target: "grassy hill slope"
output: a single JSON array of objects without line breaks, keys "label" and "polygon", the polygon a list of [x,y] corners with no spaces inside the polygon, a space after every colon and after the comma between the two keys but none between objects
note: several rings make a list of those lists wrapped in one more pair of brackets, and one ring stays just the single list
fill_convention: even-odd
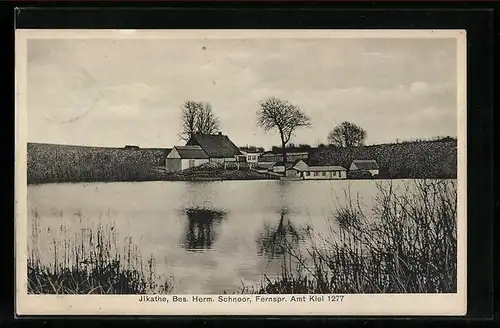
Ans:
[{"label": "grassy hill slope", "polygon": [[311,149],[310,154],[310,160],[311,164],[325,165],[340,165],[348,169],[352,161],[356,159],[360,160],[365,159],[375,159],[380,167],[380,178],[456,178],[457,174],[457,144],[456,140],[437,140],[435,141],[420,141],[391,144],[385,144],[357,147],[349,149],[329,147]]},{"label": "grassy hill slope", "polygon": [[154,167],[164,165],[166,156],[171,149],[132,149],[78,146],[32,143],[28,143],[27,165],[28,177],[28,183],[65,182],[117,181],[131,181],[152,180],[157,179]]}]

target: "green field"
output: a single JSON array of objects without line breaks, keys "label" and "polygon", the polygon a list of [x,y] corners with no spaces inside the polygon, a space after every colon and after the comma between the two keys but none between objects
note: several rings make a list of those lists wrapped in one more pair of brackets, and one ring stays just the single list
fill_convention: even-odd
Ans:
[{"label": "green field", "polygon": [[158,173],[155,168],[165,165],[165,159],[170,149],[135,149],[92,147],[59,145],[50,144],[28,143],[27,166],[29,184],[57,182],[81,182],[104,181],[134,181],[157,180],[162,178],[162,174]]},{"label": "green field", "polygon": [[339,165],[348,169],[353,160],[372,159],[376,160],[380,168],[379,178],[456,178],[457,174],[457,141],[453,139],[442,139],[444,140],[405,142],[401,143],[373,145],[353,148],[344,148],[324,147],[311,149],[310,154],[310,160],[311,164],[322,165]]}]

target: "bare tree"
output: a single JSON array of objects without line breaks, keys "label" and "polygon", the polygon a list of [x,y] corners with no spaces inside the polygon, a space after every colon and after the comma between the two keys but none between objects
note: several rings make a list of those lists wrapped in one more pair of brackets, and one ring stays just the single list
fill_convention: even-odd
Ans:
[{"label": "bare tree", "polygon": [[329,133],[328,138],[329,143],[338,147],[354,147],[364,145],[365,140],[367,134],[365,130],[359,126],[350,122],[343,122],[337,126]]},{"label": "bare tree", "polygon": [[215,132],[219,129],[219,121],[213,112],[212,106],[208,103],[204,102],[186,101],[182,106],[181,113],[182,127],[182,131],[180,135],[181,139],[186,141],[190,139],[191,135],[195,133],[207,134],[211,134]]},{"label": "bare tree", "polygon": [[290,140],[295,130],[300,127],[306,127],[310,126],[310,118],[303,113],[298,106],[292,104],[285,100],[278,99],[274,97],[270,97],[260,102],[260,108],[257,113],[257,125],[267,131],[277,129],[281,139],[283,158],[283,162],[287,163],[286,149],[286,145]]},{"label": "bare tree", "polygon": [[211,134],[216,132],[219,128],[219,122],[218,118],[214,115],[212,107],[209,103],[202,103],[198,111],[198,114],[196,122],[196,132],[204,134]]}]

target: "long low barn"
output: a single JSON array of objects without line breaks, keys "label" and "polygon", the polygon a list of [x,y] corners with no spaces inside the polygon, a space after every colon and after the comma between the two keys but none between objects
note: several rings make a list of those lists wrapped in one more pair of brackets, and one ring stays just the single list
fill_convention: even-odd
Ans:
[{"label": "long low barn", "polygon": [[310,166],[303,160],[298,160],[290,167],[286,169],[286,177],[294,178],[311,179],[347,179],[347,171],[344,167],[340,166]]},{"label": "long low barn", "polygon": [[305,179],[347,179],[347,170],[340,166],[310,166],[303,170],[302,175]]}]

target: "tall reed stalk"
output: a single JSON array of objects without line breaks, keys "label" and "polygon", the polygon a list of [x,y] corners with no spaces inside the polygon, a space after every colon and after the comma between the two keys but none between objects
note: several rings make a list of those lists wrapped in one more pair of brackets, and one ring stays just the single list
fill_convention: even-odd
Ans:
[{"label": "tall reed stalk", "polygon": [[325,233],[306,229],[309,245],[304,253],[289,246],[289,255],[293,257],[298,264],[293,271],[284,261],[282,276],[273,280],[267,279],[257,292],[262,293],[455,293],[457,286],[457,193],[455,180],[413,180],[404,183],[398,187],[391,181],[385,181],[378,184],[378,191],[371,213],[367,213],[357,197],[346,192],[346,205],[339,208],[330,220],[329,230]]},{"label": "tall reed stalk", "polygon": [[[143,259],[138,247],[133,241],[131,237],[126,237],[122,246],[119,246],[115,222],[109,219],[107,223],[99,223],[73,232],[65,220],[64,213],[60,213],[61,222],[56,231],[50,232],[50,227],[41,228],[39,214],[34,210],[32,217],[32,228],[28,259],[28,293],[35,294],[130,294],[167,293],[171,288],[169,282],[156,275],[156,260],[152,255],[143,264]],[[75,215],[80,221],[84,220],[89,221],[78,211]],[[49,244],[49,248],[40,249]]]}]

